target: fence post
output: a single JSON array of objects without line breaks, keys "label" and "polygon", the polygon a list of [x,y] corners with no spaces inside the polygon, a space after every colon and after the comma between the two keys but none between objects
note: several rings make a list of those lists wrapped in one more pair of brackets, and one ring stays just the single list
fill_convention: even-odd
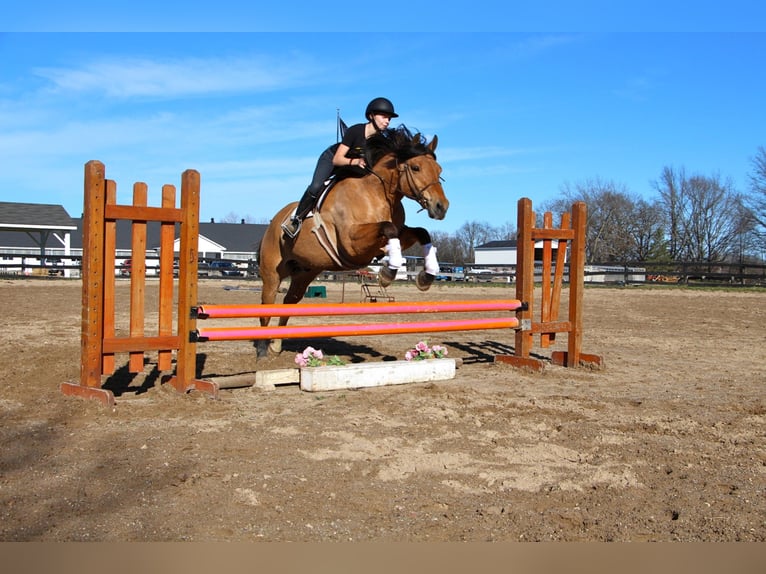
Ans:
[{"label": "fence post", "polygon": [[90,254],[82,260],[81,366],[79,384],[65,383],[61,384],[61,392],[66,395],[99,400],[108,406],[114,406],[114,396],[112,392],[101,388],[101,379],[103,364],[104,310],[105,236],[105,207],[107,199],[107,190],[104,164],[96,160],[91,160],[85,164],[84,176],[83,252]]},{"label": "fence post", "polygon": [[531,323],[533,319],[534,297],[534,243],[532,237],[532,229],[535,223],[535,215],[532,209],[532,201],[527,198],[521,198],[518,202],[517,225],[517,266],[516,299],[527,303],[527,308],[517,313],[521,328],[515,333],[515,356],[521,358],[528,358],[532,347],[533,335],[531,328]]},{"label": "fence post", "polygon": [[181,200],[182,221],[181,226],[179,258],[178,326],[179,346],[177,354],[175,375],[165,381],[182,393],[194,389],[210,393],[215,398],[218,394],[218,386],[215,382],[196,379],[196,343],[191,340],[191,333],[196,330],[196,317],[192,316],[191,310],[197,307],[198,299],[198,254],[200,191],[200,174],[195,170],[186,170],[182,175]]}]

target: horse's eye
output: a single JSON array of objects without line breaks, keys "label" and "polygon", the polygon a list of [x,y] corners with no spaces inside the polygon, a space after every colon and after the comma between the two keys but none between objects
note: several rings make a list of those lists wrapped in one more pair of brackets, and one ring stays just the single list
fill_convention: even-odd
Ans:
[{"label": "horse's eye", "polygon": [[420,171],[420,166],[418,165],[413,165],[412,168],[412,170],[416,172]]}]

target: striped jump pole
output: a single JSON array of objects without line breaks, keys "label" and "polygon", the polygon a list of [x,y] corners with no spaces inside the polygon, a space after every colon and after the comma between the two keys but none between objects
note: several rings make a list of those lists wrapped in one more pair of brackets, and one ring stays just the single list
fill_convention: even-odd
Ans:
[{"label": "striped jump pole", "polygon": [[372,305],[364,303],[328,304],[311,304],[289,305],[284,304],[228,305],[200,305],[191,311],[199,319],[249,318],[260,317],[284,317],[359,315],[406,314],[459,312],[515,311],[526,307],[520,300],[461,300],[459,301],[422,302],[389,302]]},{"label": "striped jump pole", "polygon": [[[252,340],[375,335],[500,329],[517,329],[520,321],[514,316],[508,317],[386,323],[325,325],[217,327],[199,329],[191,333],[190,337],[193,342],[236,340]],[[232,305],[199,306],[191,312],[199,319],[223,319],[252,317],[285,317],[406,314],[506,311],[510,312],[524,308],[524,304],[517,300],[487,300],[483,301],[412,302],[393,302],[371,305],[366,303],[285,305],[281,304],[240,306]]]},{"label": "striped jump pole", "polygon": [[246,327],[219,327],[200,329],[191,335],[195,342],[217,341],[279,339],[348,336],[355,336],[457,331],[479,330],[509,328],[514,329],[518,327],[520,321],[513,317],[498,319],[481,319],[451,320],[409,323],[383,323],[359,324],[284,326],[262,327],[258,326]]}]

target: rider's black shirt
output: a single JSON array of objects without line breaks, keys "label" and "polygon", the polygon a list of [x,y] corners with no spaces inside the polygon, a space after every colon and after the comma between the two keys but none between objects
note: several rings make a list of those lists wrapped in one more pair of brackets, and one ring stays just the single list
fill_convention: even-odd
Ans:
[{"label": "rider's black shirt", "polygon": [[365,135],[365,124],[354,124],[347,129],[341,142],[343,144],[350,148],[345,157],[352,158],[357,158],[364,157],[364,153],[366,140]]}]

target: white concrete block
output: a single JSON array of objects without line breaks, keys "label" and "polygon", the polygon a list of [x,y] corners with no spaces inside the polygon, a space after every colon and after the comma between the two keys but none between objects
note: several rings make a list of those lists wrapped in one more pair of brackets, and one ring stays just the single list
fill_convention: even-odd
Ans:
[{"label": "white concrete block", "polygon": [[256,371],[254,387],[263,390],[273,390],[277,384],[284,384],[297,383],[300,379],[300,373],[298,368],[286,368],[284,369],[279,369]]},{"label": "white concrete block", "polygon": [[455,375],[456,364],[454,359],[444,359],[414,361],[387,361],[336,366],[313,367],[300,369],[300,386],[302,390],[311,392],[370,387],[388,385],[452,379]]}]

